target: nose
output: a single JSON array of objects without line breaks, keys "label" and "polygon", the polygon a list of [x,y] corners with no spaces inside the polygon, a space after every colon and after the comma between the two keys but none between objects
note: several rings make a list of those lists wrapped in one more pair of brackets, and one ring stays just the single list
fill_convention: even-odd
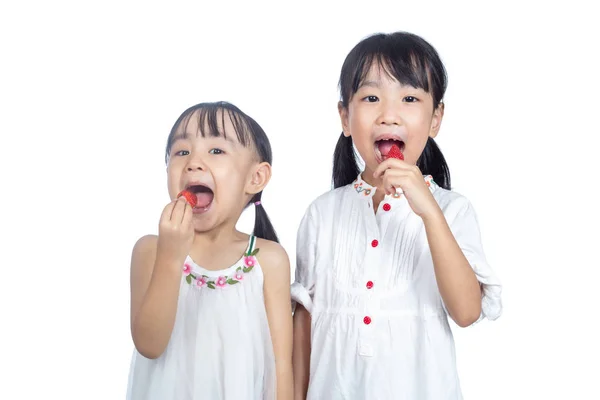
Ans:
[{"label": "nose", "polygon": [[190,157],[190,158],[187,164],[186,169],[188,172],[201,171],[205,170],[205,166],[202,162],[199,157],[195,156],[197,157]]},{"label": "nose", "polygon": [[390,100],[380,101],[380,113],[376,124],[383,125],[402,125],[402,121],[400,109],[401,109],[401,104],[397,104],[397,102]]}]

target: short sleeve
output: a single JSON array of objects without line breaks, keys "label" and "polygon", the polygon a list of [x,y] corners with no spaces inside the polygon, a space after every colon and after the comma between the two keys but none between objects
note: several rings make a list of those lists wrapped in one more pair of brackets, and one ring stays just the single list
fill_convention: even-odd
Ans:
[{"label": "short sleeve", "polygon": [[317,232],[316,219],[312,206],[306,212],[300,224],[297,235],[296,250],[296,260],[295,281],[291,287],[291,294],[294,311],[296,303],[300,303],[310,314],[312,312],[315,281],[315,271]]},{"label": "short sleeve", "polygon": [[467,260],[475,272],[476,276],[482,287],[482,313],[479,320],[486,318],[490,320],[495,320],[502,314],[502,302],[501,298],[502,286],[498,278],[488,263],[484,254],[478,220],[475,211],[470,202],[466,201],[461,207],[453,221],[450,225],[455,238]]}]

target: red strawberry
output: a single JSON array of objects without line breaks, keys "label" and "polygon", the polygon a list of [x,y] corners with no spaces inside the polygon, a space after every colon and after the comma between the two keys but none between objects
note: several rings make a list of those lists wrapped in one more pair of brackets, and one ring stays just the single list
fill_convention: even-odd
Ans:
[{"label": "red strawberry", "polygon": [[179,198],[179,197],[183,196],[192,207],[195,207],[197,203],[197,196],[193,193],[187,190],[183,190],[183,191],[179,193],[177,197]]},{"label": "red strawberry", "polygon": [[389,158],[393,158],[401,160],[404,160],[404,158],[403,154],[400,149],[396,144],[393,144],[390,149],[387,156]]}]

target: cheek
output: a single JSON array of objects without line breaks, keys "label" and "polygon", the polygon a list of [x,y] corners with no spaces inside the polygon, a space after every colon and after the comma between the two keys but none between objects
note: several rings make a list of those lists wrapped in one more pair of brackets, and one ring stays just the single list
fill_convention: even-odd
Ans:
[{"label": "cheek", "polygon": [[167,186],[169,194],[172,200],[173,199],[174,199],[178,193],[178,191],[180,183],[180,175],[177,171],[177,170],[171,167],[167,169]]},{"label": "cheek", "polygon": [[231,194],[240,190],[240,188],[243,188],[245,173],[248,170],[243,170],[230,165],[230,166],[220,168],[212,170],[213,177],[222,192]]},{"label": "cheek", "polygon": [[415,139],[422,137],[428,137],[430,132],[432,123],[433,121],[430,115],[426,115],[423,113],[416,113],[406,120],[406,122],[409,128],[408,133]]},{"label": "cheek", "polygon": [[363,113],[355,113],[350,120],[350,132],[352,136],[355,143],[359,144],[360,142],[369,141],[371,140],[371,131],[373,123],[372,119],[368,118],[368,116]]}]

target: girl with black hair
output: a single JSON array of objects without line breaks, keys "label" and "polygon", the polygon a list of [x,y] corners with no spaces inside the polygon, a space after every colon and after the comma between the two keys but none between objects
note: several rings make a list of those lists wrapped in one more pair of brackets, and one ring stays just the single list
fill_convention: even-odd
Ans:
[{"label": "girl with black hair", "polygon": [[[371,399],[456,400],[462,398],[456,367],[453,339],[447,316],[465,328],[484,317],[493,320],[501,315],[501,285],[486,260],[482,247],[476,214],[467,198],[451,190],[449,167],[434,140],[439,131],[444,112],[443,99],[447,82],[446,71],[435,49],[419,36],[403,32],[370,36],[354,47],[348,55],[341,70],[339,112],[343,130],[334,153],[333,178],[334,189],[316,199],[307,210],[298,231],[296,279],[291,291],[295,306],[293,355],[295,399]],[[403,160],[390,157],[393,146],[403,154]],[[364,170],[358,169],[356,150],[364,162]]]},{"label": "girl with black hair", "polygon": [[[229,399],[290,399],[292,394],[291,348],[290,270],[288,255],[278,243],[277,236],[261,202],[262,192],[270,179],[272,158],[270,143],[264,131],[254,120],[232,104],[220,102],[198,104],[184,111],[174,125],[167,140],[166,155],[168,190],[172,200],[164,209],[159,221],[159,234],[144,236],[134,246],[131,265],[131,329],[135,348],[129,376],[128,399],[160,400]],[[252,236],[239,232],[235,227],[243,210],[250,205],[256,208],[255,226]],[[193,193],[191,203],[178,193],[184,190]]]}]

